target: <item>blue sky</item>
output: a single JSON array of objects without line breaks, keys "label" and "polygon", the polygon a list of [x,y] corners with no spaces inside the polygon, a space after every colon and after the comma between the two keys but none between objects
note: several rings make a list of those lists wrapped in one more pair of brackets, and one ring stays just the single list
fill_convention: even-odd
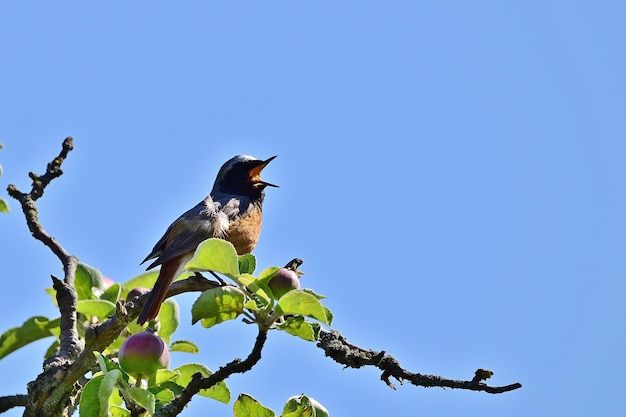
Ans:
[{"label": "blue sky", "polygon": [[[39,204],[42,223],[70,252],[121,282],[143,272],[139,264],[171,221],[206,195],[222,162],[240,152],[263,158],[280,155],[264,172],[265,179],[282,187],[267,190],[262,237],[255,252],[260,267],[279,265],[296,256],[305,259],[303,284],[323,294],[335,315],[334,327],[356,344],[392,354],[410,371],[468,380],[478,367],[494,370],[493,386],[521,382],[524,389],[501,395],[401,386],[394,392],[385,386],[374,369],[343,370],[314,346],[284,334],[271,334],[261,362],[250,372],[228,380],[234,395],[245,391],[279,412],[286,398],[304,392],[325,404],[333,415],[454,416],[570,416],[613,415],[622,408],[625,339],[625,220],[626,90],[625,71],[626,5],[618,1],[440,2],[197,2],[170,4],[140,1],[97,3],[4,2],[0,7],[1,96],[0,122],[1,195],[9,182],[27,188],[29,171],[42,172],[67,135],[75,137],[75,148],[64,166],[65,175],[50,186]],[[1,331],[14,327],[33,315],[58,315],[44,290],[61,265],[45,247],[31,238],[15,201],[9,201],[14,212],[0,217]],[[173,363],[201,362],[214,369],[251,349],[255,330],[236,321],[209,330],[189,324],[192,294],[178,297],[184,323],[177,338],[197,341],[201,355],[173,354]],[[0,395],[22,393],[41,368],[41,357],[50,341],[39,342],[0,361]],[[198,397],[182,416],[231,415],[230,407]]]}]

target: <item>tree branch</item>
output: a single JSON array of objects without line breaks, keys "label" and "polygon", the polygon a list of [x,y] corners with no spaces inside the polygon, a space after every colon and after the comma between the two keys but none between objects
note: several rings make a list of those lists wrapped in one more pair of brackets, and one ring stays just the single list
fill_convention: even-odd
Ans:
[{"label": "tree branch", "polygon": [[43,195],[45,189],[52,180],[62,175],[61,166],[68,154],[73,148],[73,139],[69,137],[63,141],[61,153],[48,164],[45,172],[42,176],[30,171],[29,176],[32,180],[31,190],[27,193],[20,192],[15,185],[10,184],[7,189],[10,196],[18,200],[21,205],[29,229],[34,237],[43,243],[58,257],[62,264],[65,272],[64,280],[62,282],[52,276],[53,285],[57,293],[57,299],[61,314],[61,322],[60,349],[57,357],[68,358],[78,354],[82,348],[82,343],[79,337],[76,326],[76,313],[77,295],[74,286],[75,274],[78,262],[77,258],[69,254],[56,240],[45,231],[39,221],[37,207],[34,202]]},{"label": "tree branch", "polygon": [[26,193],[20,192],[15,185],[10,184],[7,188],[9,195],[19,201],[25,214],[28,227],[33,236],[49,247],[65,266],[65,262],[70,256],[58,243],[55,239],[47,234],[39,223],[37,206],[33,203],[42,196],[47,185],[54,179],[62,175],[61,166],[68,154],[73,148],[73,138],[69,137],[63,141],[62,149],[59,155],[48,164],[45,174],[41,175],[30,172],[29,177],[33,180],[30,192]]},{"label": "tree branch", "polygon": [[317,346],[323,350],[326,356],[347,367],[358,368],[365,366],[375,366],[383,371],[381,378],[390,388],[396,389],[395,385],[390,381],[392,377],[402,383],[406,380],[417,386],[432,387],[453,388],[487,392],[493,394],[502,393],[523,387],[519,382],[505,386],[493,387],[481,382],[492,376],[493,372],[482,369],[477,370],[472,380],[467,381],[446,379],[440,376],[419,374],[410,372],[402,368],[397,360],[383,351],[378,352],[361,348],[350,343],[338,331],[327,331],[322,329],[320,335]]},{"label": "tree branch", "polygon": [[157,417],[172,417],[178,415],[191,400],[194,395],[198,393],[201,389],[207,389],[226,379],[233,374],[248,372],[261,358],[261,352],[267,337],[267,329],[260,328],[253,348],[250,354],[245,360],[235,359],[219,369],[208,377],[204,377],[199,373],[194,374],[192,379],[184,390],[177,398],[161,409],[154,415]]},{"label": "tree branch", "polygon": [[0,413],[4,412],[14,407],[22,406],[26,406],[28,402],[28,396],[24,394],[19,394],[17,395],[0,397]]},{"label": "tree branch", "polygon": [[[38,211],[35,201],[39,199],[52,180],[62,175],[61,166],[68,154],[73,148],[73,139],[69,137],[63,141],[61,153],[47,165],[46,172],[41,176],[30,171],[29,176],[32,180],[31,190],[27,193],[19,191],[15,185],[11,184],[7,188],[9,195],[19,201],[26,219],[27,225],[33,237],[46,245],[60,260],[64,269],[64,280],[52,278],[61,315],[60,328],[60,348],[58,354],[44,362],[44,372],[37,377],[36,381],[29,383],[29,400],[26,406],[25,415],[53,414],[59,410],[59,403],[49,403],[49,394],[59,383],[66,368],[81,351],[83,346],[76,327],[77,315],[76,311],[77,295],[74,285],[75,276],[78,260],[75,256],[70,255],[55,239],[47,233],[39,222]],[[65,401],[71,403],[77,392],[77,387],[71,386],[64,393]]]}]

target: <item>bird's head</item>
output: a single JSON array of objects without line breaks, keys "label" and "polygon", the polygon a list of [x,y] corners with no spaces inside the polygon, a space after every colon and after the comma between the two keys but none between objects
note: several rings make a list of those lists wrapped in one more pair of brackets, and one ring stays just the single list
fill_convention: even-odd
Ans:
[{"label": "bird's head", "polygon": [[224,163],[219,172],[216,179],[211,194],[220,193],[245,196],[255,199],[262,197],[264,189],[269,186],[274,187],[278,186],[265,181],[260,177],[261,171],[277,156],[273,156],[265,160],[260,160],[248,155],[237,155]]}]

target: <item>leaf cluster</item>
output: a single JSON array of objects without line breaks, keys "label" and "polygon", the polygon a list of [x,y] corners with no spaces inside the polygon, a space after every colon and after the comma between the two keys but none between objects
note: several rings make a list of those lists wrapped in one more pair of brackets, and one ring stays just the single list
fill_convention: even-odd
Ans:
[{"label": "leaf cluster", "polygon": [[[181,394],[185,387],[191,380],[194,374],[199,373],[206,377],[213,373],[204,365],[195,363],[185,364],[173,370],[163,369],[156,371],[150,378],[146,387],[140,381],[136,381],[115,362],[102,355],[98,355],[98,361],[101,371],[96,373],[85,386],[80,401],[80,417],[104,417],[108,415],[123,417],[130,417],[132,410],[138,408],[145,410],[149,415],[153,415],[157,409],[174,400],[176,396]],[[202,390],[197,394],[225,403],[229,403],[231,399],[231,393],[225,383],[221,381],[209,389]]]},{"label": "leaf cluster", "polygon": [[309,289],[295,290],[290,291],[278,298],[272,292],[268,285],[269,281],[279,268],[271,267],[260,272],[257,277],[253,275],[256,268],[256,258],[250,254],[238,256],[232,244],[224,240],[211,238],[201,243],[186,266],[187,270],[195,272],[206,272],[210,271],[221,274],[232,281],[234,285],[226,285],[205,291],[192,306],[192,323],[200,322],[206,329],[227,320],[232,320],[242,315],[247,323],[255,323],[263,330],[277,329],[309,341],[315,341],[319,338],[320,322],[330,326],[332,321],[332,312],[320,302],[324,297]]},{"label": "leaf cluster", "polygon": [[[220,275],[221,284],[201,293],[192,306],[192,322],[210,328],[223,322],[241,317],[243,322],[257,325],[261,332],[272,330],[282,331],[308,341],[318,341],[322,323],[330,326],[333,314],[320,302],[324,297],[309,289],[290,291],[276,298],[267,284],[279,267],[267,268],[255,276],[256,258],[250,254],[238,256],[231,243],[218,239],[209,239],[200,245],[179,280],[205,271]],[[179,397],[196,373],[206,378],[214,373],[203,364],[189,363],[172,370],[158,370],[145,381],[136,379],[119,366],[117,356],[119,349],[127,338],[146,329],[132,322],[122,332],[117,339],[97,355],[98,363],[80,395],[80,416],[130,416],[137,409],[152,415]],[[77,296],[77,330],[82,339],[92,326],[98,326],[114,315],[120,302],[139,302],[139,298],[130,298],[133,290],[151,288],[158,277],[158,271],[146,272],[123,283],[115,282],[104,276],[99,270],[84,263],[77,264],[74,285]],[[52,336],[53,341],[45,354],[46,358],[54,356],[60,345],[60,319],[36,316],[0,335],[0,359],[31,342]],[[170,352],[199,353],[199,347],[189,340],[171,340],[180,323],[179,306],[171,297],[163,303],[157,319],[149,323],[149,327],[168,345]],[[248,395],[243,394],[234,403],[234,416],[263,415],[274,416],[275,414]],[[293,398],[285,404],[284,416],[325,415],[321,410],[316,414],[311,404],[320,404],[303,395],[296,407]],[[197,394],[226,403],[231,402],[231,392],[222,379],[208,388],[199,389]],[[56,290],[48,287],[47,291],[56,305]]]},{"label": "leaf cluster", "polygon": [[[131,290],[139,286],[150,286],[154,284],[159,271],[146,273],[132,279],[125,283],[114,282],[103,276],[99,270],[83,263],[79,263],[76,272],[75,287],[77,294],[77,304],[76,308],[78,317],[77,330],[83,339],[88,328],[101,323],[106,320],[116,312],[116,302],[125,300]],[[20,326],[9,329],[0,335],[0,359],[32,342],[49,337],[54,337],[53,341],[43,356],[48,358],[54,355],[59,347],[60,325],[60,317],[52,319],[41,316],[36,316],[28,319]],[[164,303],[159,314],[157,334],[170,346],[170,350],[197,353],[198,349],[193,343],[186,341],[178,341],[170,342],[170,338],[179,325],[180,318],[178,304],[171,298]],[[143,330],[140,326],[133,323],[103,352],[108,355],[116,352],[127,337]],[[45,291],[50,295],[53,303],[57,304],[56,292],[53,288],[49,288]]]}]

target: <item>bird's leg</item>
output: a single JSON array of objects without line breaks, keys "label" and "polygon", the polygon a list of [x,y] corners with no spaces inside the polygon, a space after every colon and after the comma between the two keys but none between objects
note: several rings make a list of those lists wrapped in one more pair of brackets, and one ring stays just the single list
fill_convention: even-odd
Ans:
[{"label": "bird's leg", "polygon": [[198,281],[203,282],[212,282],[209,280],[201,273],[197,271],[194,271],[194,274],[191,278]]},{"label": "bird's leg", "polygon": [[221,286],[225,286],[228,285],[222,278],[213,271],[209,271],[213,277],[217,279]]},{"label": "bird's leg", "polygon": [[190,278],[197,280],[208,282],[215,284],[215,286],[223,286],[228,285],[228,284],[224,282],[224,280],[215,273],[212,271],[207,271],[209,272],[216,278],[218,282],[212,281],[208,279],[201,273],[197,271],[194,271],[194,275]]}]

